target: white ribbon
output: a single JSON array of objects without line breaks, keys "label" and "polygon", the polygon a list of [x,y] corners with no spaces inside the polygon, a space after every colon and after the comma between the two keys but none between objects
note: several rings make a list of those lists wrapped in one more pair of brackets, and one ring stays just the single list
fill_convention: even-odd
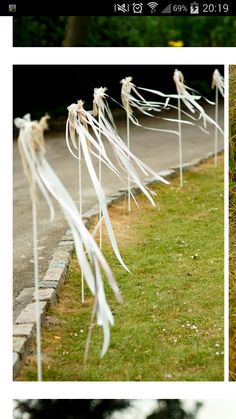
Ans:
[{"label": "white ribbon", "polygon": [[53,196],[58,203],[71,229],[73,236],[77,258],[88,286],[90,290],[97,300],[96,313],[98,324],[103,327],[104,337],[103,345],[101,353],[101,358],[105,354],[108,348],[110,337],[109,325],[114,324],[113,316],[106,300],[103,284],[102,275],[103,271],[118,301],[121,302],[121,296],[116,282],[110,268],[92,236],[86,228],[74,202],[62,183],[45,158],[45,151],[43,139],[43,120],[30,122],[26,119],[16,118],[15,123],[20,130],[18,139],[25,172],[29,181],[33,178],[46,200],[50,209],[52,220],[54,214],[51,196]]},{"label": "white ribbon", "polygon": [[[198,126],[202,131],[209,133],[207,130],[207,122],[213,124],[223,135],[223,132],[219,125],[204,111],[203,107],[199,105],[198,100],[203,99],[209,104],[214,105],[215,103],[202,96],[195,90],[185,85],[183,73],[176,69],[173,78],[176,85],[177,94],[165,94],[160,91],[137,86],[132,81],[132,77],[127,77],[121,81],[122,85],[122,102],[125,109],[128,109],[129,116],[133,123],[140,126],[137,119],[132,113],[132,108],[134,108],[146,115],[153,117],[152,111],[159,112],[165,109],[178,109],[178,107],[173,105],[170,103],[171,99],[181,99],[190,113],[181,109],[181,114],[186,116],[194,122],[176,119],[162,118],[164,120],[179,123],[181,120],[181,124],[195,125],[195,123],[203,118],[203,126]],[[148,101],[140,94],[140,90],[151,93],[165,99],[165,102],[155,101]],[[146,129],[168,132],[175,134],[179,136],[179,131],[152,128],[143,126]],[[197,110],[199,113],[198,118],[194,116]]]},{"label": "white ribbon", "polygon": [[[157,117],[151,113],[152,111],[156,112],[160,112],[164,110],[171,109],[178,110],[178,107],[171,104],[170,101],[172,99],[183,99],[183,94],[184,90],[182,89],[182,94],[165,94],[160,91],[146,88],[138,86],[138,87],[131,83],[132,78],[130,77],[121,80],[122,86],[122,91],[121,96],[124,109],[128,109],[128,113],[129,117],[134,124],[143,128],[156,131],[165,132],[171,133],[179,136],[179,131],[161,129],[149,127],[144,126],[139,123],[137,118],[133,114],[133,108],[137,110],[145,115],[152,117]],[[155,101],[148,101],[140,94],[140,90],[148,92],[159,96],[165,98],[165,102]],[[195,125],[195,123],[184,119],[183,118],[179,119],[168,118],[161,116],[160,118],[167,121],[189,125]],[[191,114],[181,109],[181,115],[183,114],[193,121],[198,121],[201,117],[201,115],[197,118]],[[201,98],[201,96],[194,95],[196,96],[191,95],[193,99],[197,100]],[[208,131],[200,126],[199,128],[208,134]],[[204,98],[208,103],[213,104],[214,103],[205,98]],[[193,106],[190,113],[195,113]],[[187,87],[185,88],[194,91],[194,90]],[[210,121],[215,124],[214,120]],[[188,105],[187,108],[190,110]]]},{"label": "white ribbon", "polygon": [[203,97],[199,95],[195,95],[188,92],[193,92],[197,93],[195,90],[185,85],[184,81],[184,77],[180,70],[175,69],[173,78],[176,86],[177,92],[179,96],[189,111],[194,114],[197,110],[199,112],[199,116],[198,120],[203,120],[203,126],[205,131],[207,128],[207,122],[215,126],[217,126],[217,128],[223,135],[223,132],[219,125],[205,112],[203,108],[203,107],[196,101],[201,99],[202,98],[208,103],[214,105],[215,103],[210,101],[204,97]]},{"label": "white ribbon", "polygon": [[[132,181],[135,186],[138,186],[155,207],[155,203],[147,187],[143,183],[136,171],[135,166],[147,176],[149,174],[153,176],[161,182],[168,184],[169,182],[159,175],[132,153],[127,147],[112,126],[106,117],[105,113],[101,112],[100,125],[98,123],[96,119],[89,112],[84,109],[81,101],[79,101],[77,105],[75,103],[69,107],[69,113],[73,111],[79,115],[77,119],[69,116],[67,122],[67,142],[69,145],[69,134],[70,130],[69,127],[70,121],[74,120],[74,129],[82,138],[86,138],[90,145],[94,147],[96,151],[91,152],[94,156],[98,158],[97,151],[100,151],[104,163],[122,180],[126,180],[127,173],[130,174]],[[99,150],[99,144],[85,127],[86,126],[90,127],[94,136],[98,139],[100,130],[102,135],[106,138],[111,146],[120,169],[116,168],[107,155],[104,146]],[[92,182],[97,184],[97,178],[95,172],[92,177]],[[74,156],[77,157],[70,145],[69,148]],[[108,106],[104,98],[105,104],[104,104],[106,110]],[[89,161],[88,159],[88,164],[93,164]],[[98,196],[99,202],[101,198]]]},{"label": "white ribbon", "polygon": [[[83,107],[83,102],[79,101],[77,105],[73,104],[68,107],[69,114],[67,122],[66,141],[69,149],[73,156],[77,158],[77,156],[74,152],[70,144],[70,139],[72,140],[74,133],[70,138],[71,131],[74,131],[79,137],[80,142],[86,164],[100,205],[108,233],[115,255],[123,267],[129,272],[129,270],[126,266],[120,254],[119,250],[106,205],[106,198],[103,190],[100,184],[92,162],[90,147],[94,146],[98,153],[97,155],[94,151],[93,155],[99,158],[99,154],[107,162],[108,166],[112,166],[113,172],[117,172],[114,166],[110,161],[107,156],[104,148],[99,141],[100,136],[99,127],[97,121],[90,113],[85,111]],[[88,125],[91,125],[92,129],[96,134],[97,142],[88,131]],[[74,147],[77,147],[76,143],[72,141]]]},{"label": "white ribbon", "polygon": [[220,73],[218,69],[215,69],[213,73],[212,84],[212,89],[216,88],[214,87],[218,88],[222,96],[224,97],[224,79],[222,75]]}]

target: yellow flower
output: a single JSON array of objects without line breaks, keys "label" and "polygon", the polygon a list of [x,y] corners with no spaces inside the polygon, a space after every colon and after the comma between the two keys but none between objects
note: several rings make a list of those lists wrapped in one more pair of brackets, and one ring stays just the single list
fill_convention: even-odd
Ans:
[{"label": "yellow flower", "polygon": [[171,40],[173,41],[169,41],[168,44],[169,47],[183,47],[184,45],[183,41],[181,40],[175,41]]}]

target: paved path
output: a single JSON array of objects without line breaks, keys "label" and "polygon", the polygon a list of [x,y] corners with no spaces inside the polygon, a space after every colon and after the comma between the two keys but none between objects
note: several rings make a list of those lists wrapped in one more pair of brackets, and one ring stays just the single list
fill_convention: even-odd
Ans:
[{"label": "paved path", "polygon": [[[24,288],[33,286],[32,234],[31,213],[31,205],[27,183],[23,173],[16,142],[14,142],[14,247],[13,251],[14,275],[13,289],[14,293],[14,320],[22,308],[21,304],[15,299]],[[171,134],[161,133],[146,130],[132,126],[131,133],[131,147],[133,152],[152,168],[157,171],[172,167],[178,163],[178,137]],[[46,137],[47,151],[47,158],[50,163],[64,183],[76,201],[78,198],[78,190],[77,167],[78,163],[68,152],[65,144],[64,133],[54,134],[48,133]],[[40,279],[45,273],[53,251],[67,227],[59,208],[55,204],[56,212],[56,217],[54,222],[50,224],[48,208],[41,198],[38,204],[38,212],[40,216],[38,229],[39,237]],[[199,128],[190,126],[183,126],[183,161],[188,162],[195,158],[199,158],[208,152],[213,151],[214,139],[214,128],[210,127],[210,135],[204,134]],[[83,211],[87,210],[97,202],[93,187],[83,162],[82,166],[83,186]],[[103,185],[107,195],[116,193],[122,185],[119,180],[104,166],[103,171]],[[143,124],[156,127],[177,129],[177,124],[172,124],[151,118],[140,120]],[[121,136],[125,138],[126,126],[124,121],[120,121],[117,125]],[[220,124],[223,125],[223,107],[220,107]],[[223,142],[223,136],[219,133],[219,147],[222,148]],[[212,108],[208,111],[215,112]]]}]

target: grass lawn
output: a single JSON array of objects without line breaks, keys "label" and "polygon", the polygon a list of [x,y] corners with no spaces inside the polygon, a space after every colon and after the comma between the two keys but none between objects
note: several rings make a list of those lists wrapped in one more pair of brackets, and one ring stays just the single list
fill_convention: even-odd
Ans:
[{"label": "grass lawn", "polygon": [[[179,179],[172,179],[170,186],[158,185],[153,188],[157,191],[160,210],[152,207],[142,195],[137,197],[141,209],[132,208],[131,214],[127,214],[122,203],[110,208],[110,212],[121,253],[132,274],[125,273],[115,258],[105,237],[103,251],[112,268],[123,295],[123,304],[116,303],[108,287],[107,296],[115,316],[115,325],[111,331],[111,342],[108,352],[101,361],[99,356],[102,343],[102,329],[96,325],[93,326],[92,341],[86,369],[82,369],[86,337],[90,319],[93,301],[87,289],[85,305],[81,306],[81,286],[80,275],[76,260],[72,260],[67,281],[61,292],[58,304],[50,309],[46,325],[43,329],[42,337],[43,363],[43,380],[48,381],[151,381],[220,381],[224,379],[223,332],[224,300],[224,231],[223,208],[223,157],[220,156],[217,170],[211,160],[184,174],[184,189],[179,189]],[[32,348],[32,354],[26,361],[17,380],[36,380],[35,348]]]},{"label": "grass lawn", "polygon": [[229,144],[229,198],[230,196],[229,205],[230,214],[229,225],[230,232],[229,243],[230,241],[229,252],[230,259],[229,266],[229,272],[230,276],[229,280],[230,288],[230,302],[229,325],[229,379],[236,381],[236,313],[235,309],[236,305],[235,303],[236,299],[236,111],[235,113],[236,105],[236,66],[232,65],[229,70],[229,135],[230,139]]},{"label": "grass lawn", "polygon": [[230,273],[230,317],[229,321],[230,331],[230,363],[229,367],[230,375],[230,380],[236,380],[236,315],[235,311],[236,291],[236,268],[235,270],[236,264],[236,192],[231,194],[230,209],[230,267],[229,265]]}]

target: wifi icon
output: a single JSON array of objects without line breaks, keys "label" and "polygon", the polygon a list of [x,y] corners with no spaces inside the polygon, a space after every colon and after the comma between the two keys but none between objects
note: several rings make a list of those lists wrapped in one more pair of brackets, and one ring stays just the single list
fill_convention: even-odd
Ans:
[{"label": "wifi icon", "polygon": [[154,2],[149,2],[147,5],[150,7],[151,11],[152,14],[156,12],[156,8],[158,5],[158,3]]}]

